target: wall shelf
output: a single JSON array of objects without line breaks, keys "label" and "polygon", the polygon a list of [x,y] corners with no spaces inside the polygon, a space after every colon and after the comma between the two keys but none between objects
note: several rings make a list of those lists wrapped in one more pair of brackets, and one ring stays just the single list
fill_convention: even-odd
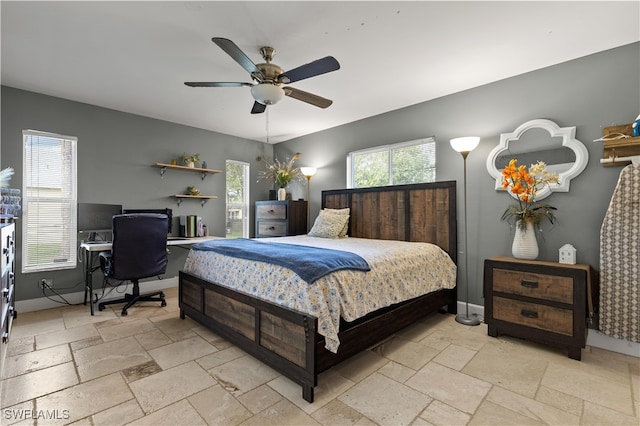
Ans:
[{"label": "wall shelf", "polygon": [[151,166],[153,167],[160,168],[161,177],[163,177],[167,169],[179,170],[191,172],[200,173],[202,181],[208,174],[212,174],[223,173],[219,170],[205,168],[191,167],[161,163],[156,163]]},{"label": "wall shelf", "polygon": [[[619,161],[615,159],[622,157],[640,156],[640,137],[629,137],[625,138],[612,140],[603,140],[603,147],[603,166],[607,167],[616,166],[624,166],[632,163],[627,159]],[[615,134],[627,135],[629,136],[633,134],[631,124],[607,127],[603,128],[603,137],[612,136]]]},{"label": "wall shelf", "polygon": [[214,199],[218,198],[217,196],[209,195],[195,195],[179,194],[175,194],[177,195],[173,195],[170,197],[176,198],[178,207],[184,199],[197,199],[201,201],[201,206],[205,206],[203,205],[210,199]]}]

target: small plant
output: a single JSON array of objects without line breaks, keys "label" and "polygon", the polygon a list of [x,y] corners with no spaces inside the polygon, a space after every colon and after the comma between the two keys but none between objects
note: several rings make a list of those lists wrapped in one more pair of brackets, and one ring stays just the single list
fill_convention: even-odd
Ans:
[{"label": "small plant", "polygon": [[285,162],[281,162],[276,158],[273,163],[266,160],[264,162],[266,166],[266,170],[260,171],[258,173],[258,181],[265,179],[266,180],[272,180],[278,188],[285,188],[293,180],[302,180],[304,177],[299,168],[295,167],[294,164],[299,158],[300,154],[296,153],[291,159],[287,158]]},{"label": "small plant", "polygon": [[193,155],[188,155],[185,153],[183,153],[181,157],[181,160],[186,164],[193,163],[197,163],[199,160],[199,153],[191,154]]}]

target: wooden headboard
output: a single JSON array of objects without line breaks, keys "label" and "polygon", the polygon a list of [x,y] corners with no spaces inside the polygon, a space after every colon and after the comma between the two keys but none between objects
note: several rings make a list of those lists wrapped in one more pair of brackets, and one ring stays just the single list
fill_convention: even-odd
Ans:
[{"label": "wooden headboard", "polygon": [[432,243],[439,246],[449,254],[453,261],[457,263],[456,181],[451,181],[406,185],[322,191],[322,208],[350,208],[349,236],[364,238],[411,241]]}]

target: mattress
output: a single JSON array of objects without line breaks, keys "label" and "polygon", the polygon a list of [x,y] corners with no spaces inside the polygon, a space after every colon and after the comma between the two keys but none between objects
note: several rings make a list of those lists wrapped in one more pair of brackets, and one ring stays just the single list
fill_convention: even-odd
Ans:
[{"label": "mattress", "polygon": [[325,348],[335,353],[340,345],[338,335],[341,316],[348,323],[369,313],[437,290],[454,288],[456,284],[456,266],[447,253],[437,246],[428,243],[364,239],[351,237],[336,239],[317,238],[302,235],[291,237],[263,238],[259,241],[304,245],[352,252],[364,258],[371,267],[371,271],[342,270],[334,272],[309,285],[291,270],[277,265],[230,257],[209,251],[190,250],[185,263],[184,271],[204,279],[273,303],[311,315],[318,319],[318,331],[325,339]]}]

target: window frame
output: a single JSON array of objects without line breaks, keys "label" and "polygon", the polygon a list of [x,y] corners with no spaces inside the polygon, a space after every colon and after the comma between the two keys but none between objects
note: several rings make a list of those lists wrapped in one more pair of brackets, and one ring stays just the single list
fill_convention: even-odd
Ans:
[{"label": "window frame", "polygon": [[[23,274],[77,268],[77,156],[77,137],[62,135],[50,132],[31,130],[23,130],[23,183],[22,194],[23,198],[22,243],[22,255],[21,270]],[[34,171],[28,161],[31,157],[27,155],[29,148],[33,153],[33,148],[28,147],[29,138],[41,138],[39,137],[59,140],[69,144],[67,154],[71,156],[68,162],[69,167],[66,171],[70,174],[67,183],[59,188],[63,188],[61,196],[33,195],[31,188],[44,188],[33,184]],[[42,217],[31,211],[33,203],[67,204],[68,217],[64,217],[61,222],[62,237],[59,242],[63,246],[60,253],[66,256],[65,261],[39,261],[31,262],[32,255],[28,253],[33,246],[43,244],[38,238],[39,232],[29,232],[30,226],[37,226]]]},{"label": "window frame", "polygon": [[434,136],[431,136],[423,138],[392,144],[383,145],[350,152],[347,155],[347,188],[355,188],[354,183],[355,177],[354,160],[357,155],[370,154],[380,152],[387,152],[388,156],[388,164],[387,162],[389,180],[384,186],[389,186],[394,185],[393,180],[393,151],[396,149],[426,144],[433,144],[434,176],[434,180],[430,182],[436,181],[436,140]]},{"label": "window frame", "polygon": [[[243,180],[243,197],[242,208],[243,212],[242,225],[243,234],[242,238],[249,238],[250,214],[250,164],[246,162],[228,159],[225,163],[225,173],[229,163],[238,166],[242,166]],[[226,230],[227,212],[228,214],[229,204],[228,197],[226,197],[225,208],[225,237],[228,238]],[[225,180],[225,194],[228,194],[228,188]]]}]

